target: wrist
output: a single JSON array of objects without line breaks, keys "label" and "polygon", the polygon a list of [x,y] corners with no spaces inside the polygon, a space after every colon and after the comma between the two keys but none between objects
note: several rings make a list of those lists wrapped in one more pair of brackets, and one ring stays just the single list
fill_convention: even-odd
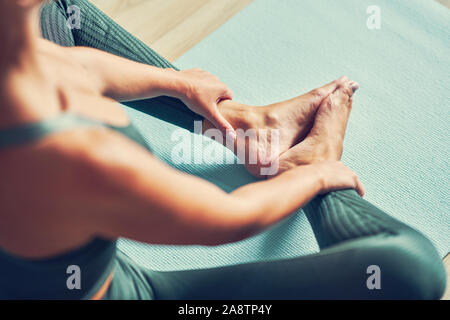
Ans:
[{"label": "wrist", "polygon": [[148,91],[147,96],[152,97],[163,95],[177,98],[184,99],[186,90],[188,86],[187,82],[179,71],[175,70],[171,68],[158,68],[149,66],[148,71],[149,78],[152,81],[147,81],[150,87],[146,90]]},{"label": "wrist", "polygon": [[323,167],[318,163],[314,163],[316,164],[311,164],[298,167],[300,168],[304,168],[308,172],[311,177],[314,194],[320,194],[325,188],[326,183],[325,180],[325,176],[323,171]]},{"label": "wrist", "polygon": [[323,166],[319,163],[315,163],[310,165],[312,168],[314,178],[316,182],[315,184],[317,188],[317,190],[316,188],[317,194],[321,194],[326,188],[326,178],[324,173]]},{"label": "wrist", "polygon": [[298,179],[300,176],[304,183],[307,184],[314,195],[321,193],[325,187],[325,176],[322,167],[318,164],[310,164],[306,165],[302,165],[295,167],[291,168],[291,169],[284,172],[276,177],[285,177],[289,179],[291,178]]},{"label": "wrist", "polygon": [[183,71],[179,71],[172,69],[164,69],[167,74],[169,81],[168,87],[168,91],[167,95],[177,98],[181,100],[185,100],[191,90],[191,86],[189,81],[187,77],[181,72]]}]

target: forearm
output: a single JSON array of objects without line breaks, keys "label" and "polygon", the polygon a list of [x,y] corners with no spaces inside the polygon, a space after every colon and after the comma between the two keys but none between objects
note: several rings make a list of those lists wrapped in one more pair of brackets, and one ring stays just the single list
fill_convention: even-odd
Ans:
[{"label": "forearm", "polygon": [[[259,233],[288,216],[307,203],[322,190],[323,184],[320,173],[315,165],[308,165],[295,168],[269,180],[260,181],[246,185],[235,190],[228,195],[215,186],[200,179],[184,176],[190,180],[186,182],[186,186],[181,180],[176,183],[179,188],[184,190],[182,196],[178,193],[176,201],[172,196],[171,206],[177,207],[171,209],[169,213],[164,214],[165,217],[174,217],[171,223],[167,223],[163,229],[171,238],[158,243],[185,244],[216,245],[239,241]],[[162,239],[163,234],[157,237]]]},{"label": "forearm", "polygon": [[[168,218],[168,223],[163,223],[164,227],[150,233],[145,229],[145,238],[140,240],[152,243],[169,244],[176,244],[219,245],[239,241],[259,233],[288,216],[308,202],[322,190],[322,184],[321,176],[314,164],[295,168],[269,180],[260,181],[243,186],[228,194],[209,182],[183,174],[181,179],[176,182],[174,187],[165,188],[162,181],[159,186],[167,197],[167,189],[177,190],[176,195],[170,196],[171,202],[163,204],[157,211],[161,213],[164,220]],[[154,209],[158,206],[153,203],[150,208]],[[159,225],[153,221],[150,225]],[[149,234],[153,239],[148,239]],[[142,226],[148,225],[142,222]],[[157,198],[161,199],[163,195]]]},{"label": "forearm", "polygon": [[[257,182],[241,187],[228,194],[213,184],[197,177],[177,171],[153,157],[149,153],[118,135],[108,136],[108,147],[100,147],[90,150],[89,157],[83,160],[83,172],[89,172],[87,182],[80,181],[82,185],[90,186],[92,181],[96,181],[94,193],[88,187],[76,187],[86,193],[85,198],[88,202],[89,211],[85,209],[86,215],[78,215],[81,225],[90,225],[92,234],[100,235],[107,238],[125,237],[144,242],[159,244],[206,245],[217,245],[241,240],[264,230],[271,225],[283,219],[305,204],[323,189],[322,170],[316,164],[294,168],[271,179]],[[119,153],[115,152],[118,148],[124,151]]]},{"label": "forearm", "polygon": [[163,95],[181,98],[186,90],[188,90],[188,84],[179,72],[173,69],[165,69],[139,63],[98,50],[90,48],[79,47],[69,49],[74,57],[89,73],[94,75],[97,81],[100,90],[102,94],[118,101],[127,101],[145,99]]}]

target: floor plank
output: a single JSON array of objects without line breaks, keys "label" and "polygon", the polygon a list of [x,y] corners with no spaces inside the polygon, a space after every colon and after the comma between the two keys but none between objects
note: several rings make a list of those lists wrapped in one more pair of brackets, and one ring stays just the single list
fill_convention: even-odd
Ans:
[{"label": "floor plank", "polygon": [[227,21],[231,17],[242,9],[252,1],[250,0],[210,0],[191,16],[183,21],[163,36],[156,41],[152,43],[152,47],[163,56],[170,60],[174,60],[186,52],[196,44]]},{"label": "floor plank", "polygon": [[450,0],[435,0],[438,2],[442,4],[448,8],[450,8]]}]

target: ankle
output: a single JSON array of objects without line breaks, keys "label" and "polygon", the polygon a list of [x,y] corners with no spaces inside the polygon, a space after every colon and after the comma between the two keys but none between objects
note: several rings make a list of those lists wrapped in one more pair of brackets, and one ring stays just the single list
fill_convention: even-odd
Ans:
[{"label": "ankle", "polygon": [[319,151],[317,153],[313,155],[314,161],[314,163],[325,161],[339,161],[341,157],[342,153],[342,140],[340,140],[336,138],[331,138],[322,142],[321,142],[320,146],[317,151]]}]

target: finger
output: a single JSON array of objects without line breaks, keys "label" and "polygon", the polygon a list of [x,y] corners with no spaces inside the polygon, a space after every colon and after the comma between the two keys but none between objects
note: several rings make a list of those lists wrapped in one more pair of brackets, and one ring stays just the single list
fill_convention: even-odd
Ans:
[{"label": "finger", "polygon": [[217,100],[217,104],[224,100],[232,100],[233,98],[233,94],[232,90],[227,88],[221,95]]},{"label": "finger", "polygon": [[233,91],[231,89],[227,88],[227,89],[223,95],[223,98],[226,99],[232,100],[234,95]]},{"label": "finger", "polygon": [[226,139],[231,139],[233,142],[236,138],[236,133],[234,129],[228,121],[217,111],[216,113],[212,115],[211,119],[209,119],[216,128],[222,131],[223,134],[225,135]]},{"label": "finger", "polygon": [[362,197],[363,197],[365,193],[365,189],[362,183],[357,176],[356,181],[356,186],[355,188],[358,194]]}]

